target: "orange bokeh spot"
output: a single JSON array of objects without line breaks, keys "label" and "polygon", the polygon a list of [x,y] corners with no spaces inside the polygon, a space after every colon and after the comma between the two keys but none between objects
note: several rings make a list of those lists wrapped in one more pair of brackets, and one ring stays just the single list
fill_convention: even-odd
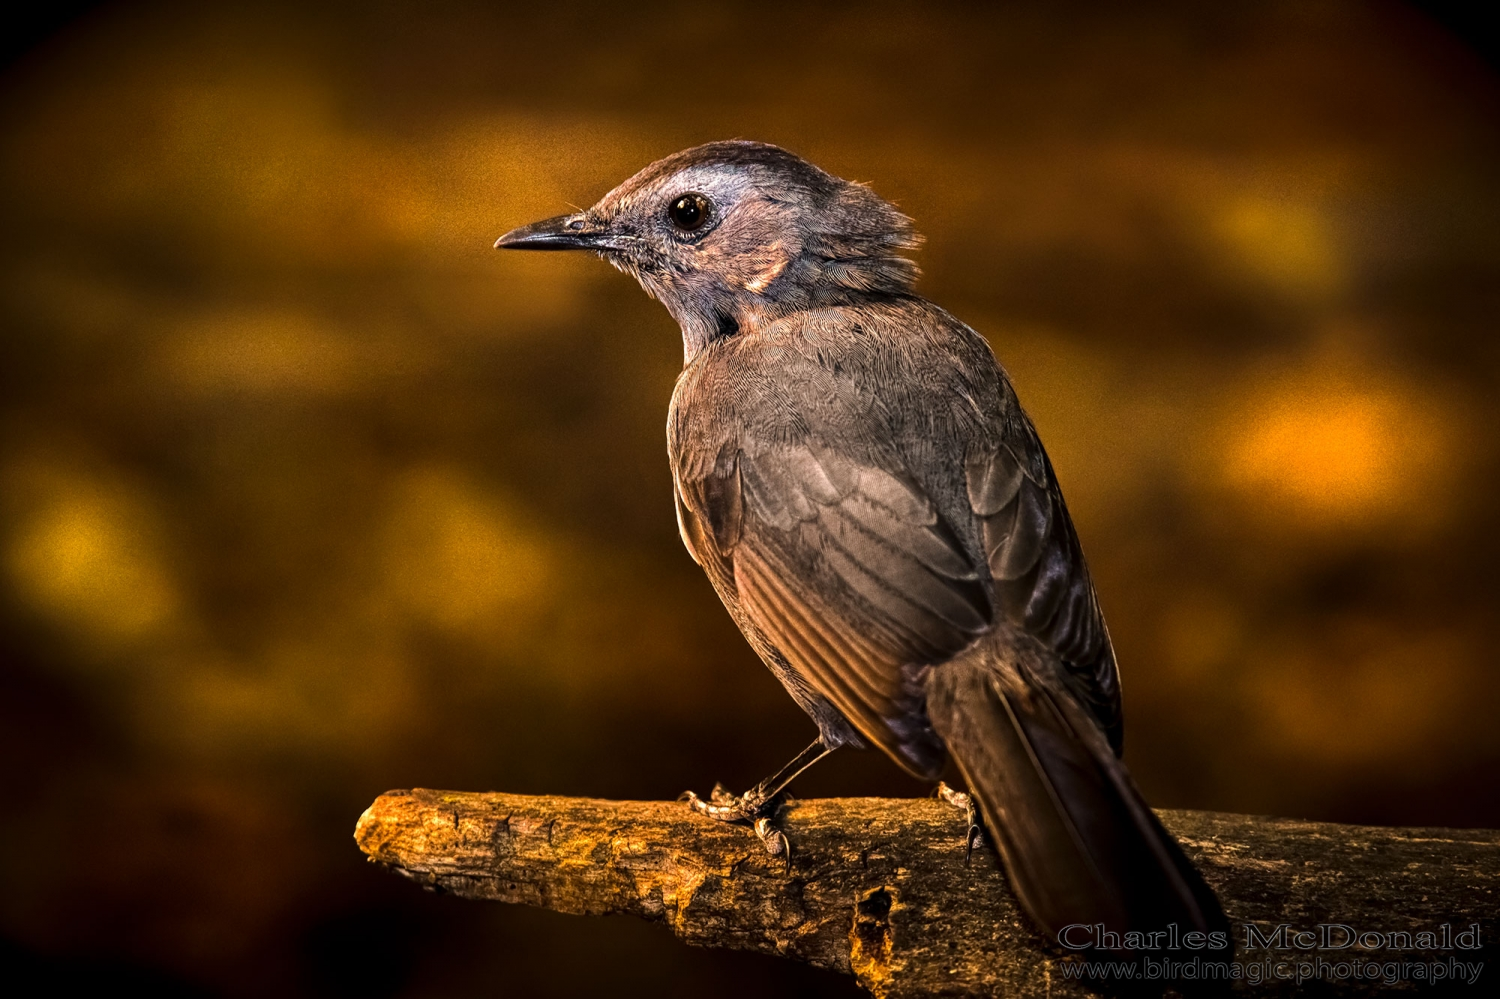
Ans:
[{"label": "orange bokeh spot", "polygon": [[1243,496],[1279,516],[1289,514],[1305,521],[1346,524],[1372,522],[1405,511],[1429,489],[1450,448],[1445,425],[1423,398],[1397,388],[1306,377],[1276,385],[1251,402],[1245,417],[1234,420],[1221,465],[1224,480]]}]

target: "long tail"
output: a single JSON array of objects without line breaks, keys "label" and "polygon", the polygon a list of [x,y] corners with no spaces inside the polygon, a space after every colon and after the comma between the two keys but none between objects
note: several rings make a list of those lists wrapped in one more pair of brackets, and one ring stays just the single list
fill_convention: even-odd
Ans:
[{"label": "long tail", "polygon": [[[1042,649],[1013,651],[994,641],[982,641],[953,660],[935,668],[928,679],[928,715],[957,762],[979,806],[1018,897],[1034,921],[1063,946],[1122,952],[1166,949],[1191,931],[1206,934],[1199,953],[1230,950],[1228,925],[1216,897],[1144,801],[1090,714],[1053,676]],[[1134,939],[1136,946],[1123,942],[1128,931],[1167,935]]]}]

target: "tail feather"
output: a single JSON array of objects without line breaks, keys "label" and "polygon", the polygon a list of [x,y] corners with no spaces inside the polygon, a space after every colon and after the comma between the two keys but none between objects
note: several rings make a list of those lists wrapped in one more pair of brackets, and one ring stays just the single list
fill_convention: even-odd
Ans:
[{"label": "tail feather", "polygon": [[[1090,928],[1070,934],[1073,941],[1096,941],[1094,928],[1101,924],[1114,933],[1167,931],[1212,933],[1228,947],[1228,926],[1216,897],[1145,803],[1093,718],[1062,685],[1048,682],[1043,651],[1014,651],[983,641],[954,660],[934,669],[928,681],[928,713],[934,728],[953,755],[977,802],[1023,907],[1054,940],[1071,925]],[[1145,947],[1162,950],[1161,937]],[[1135,950],[1130,945],[1111,945],[1106,949]]]}]

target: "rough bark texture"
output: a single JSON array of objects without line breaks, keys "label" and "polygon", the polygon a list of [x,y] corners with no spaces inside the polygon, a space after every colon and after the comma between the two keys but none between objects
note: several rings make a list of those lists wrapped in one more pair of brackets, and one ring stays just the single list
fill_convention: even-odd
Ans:
[{"label": "rough bark texture", "polygon": [[[1081,958],[1044,944],[1022,916],[990,849],[979,849],[965,866],[962,814],[937,800],[839,799],[791,801],[780,816],[794,849],[790,867],[767,854],[749,830],[703,818],[679,804],[419,790],[383,794],[360,818],[354,837],[366,855],[427,887],[471,898],[523,903],[578,915],[628,914],[667,923],[687,944],[763,951],[852,974],[876,996],[1090,995],[1068,972]],[[1364,994],[1428,986],[1432,962],[1442,963],[1451,986],[1455,959],[1471,966],[1493,954],[1500,899],[1500,831],[1362,827],[1204,812],[1162,811],[1161,818],[1219,894],[1235,931],[1241,974],[1253,963],[1270,982],[1236,981],[1237,992]],[[1268,936],[1282,923],[1306,931],[1322,923],[1348,925],[1358,932],[1433,931],[1436,945],[1414,949],[1302,950],[1289,934],[1279,946],[1247,948],[1246,923]],[[1330,966],[1315,983],[1278,980],[1275,975],[1306,973],[1320,957]],[[1379,961],[1382,977],[1338,980],[1337,963],[1352,962],[1351,976]],[[1482,950],[1462,947],[1458,934],[1477,922]],[[1499,969],[1491,968],[1467,992],[1486,993]],[[1344,931],[1330,931],[1330,943],[1342,942]],[[1395,964],[1400,982],[1385,981]]]}]

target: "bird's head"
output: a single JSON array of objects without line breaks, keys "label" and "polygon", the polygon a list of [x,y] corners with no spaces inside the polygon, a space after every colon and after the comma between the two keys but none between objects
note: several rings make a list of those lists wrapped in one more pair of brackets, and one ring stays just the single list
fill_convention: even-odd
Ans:
[{"label": "bird's head", "polygon": [[866,187],[836,178],[777,146],[745,141],[722,141],[691,148],[655,162],[613,190],[587,211],[540,221],[505,234],[494,245],[504,249],[589,249],[637,279],[648,293],[662,301],[682,328],[689,358],[717,338],[795,310],[909,293],[918,268],[899,252],[920,242],[909,219]]}]

